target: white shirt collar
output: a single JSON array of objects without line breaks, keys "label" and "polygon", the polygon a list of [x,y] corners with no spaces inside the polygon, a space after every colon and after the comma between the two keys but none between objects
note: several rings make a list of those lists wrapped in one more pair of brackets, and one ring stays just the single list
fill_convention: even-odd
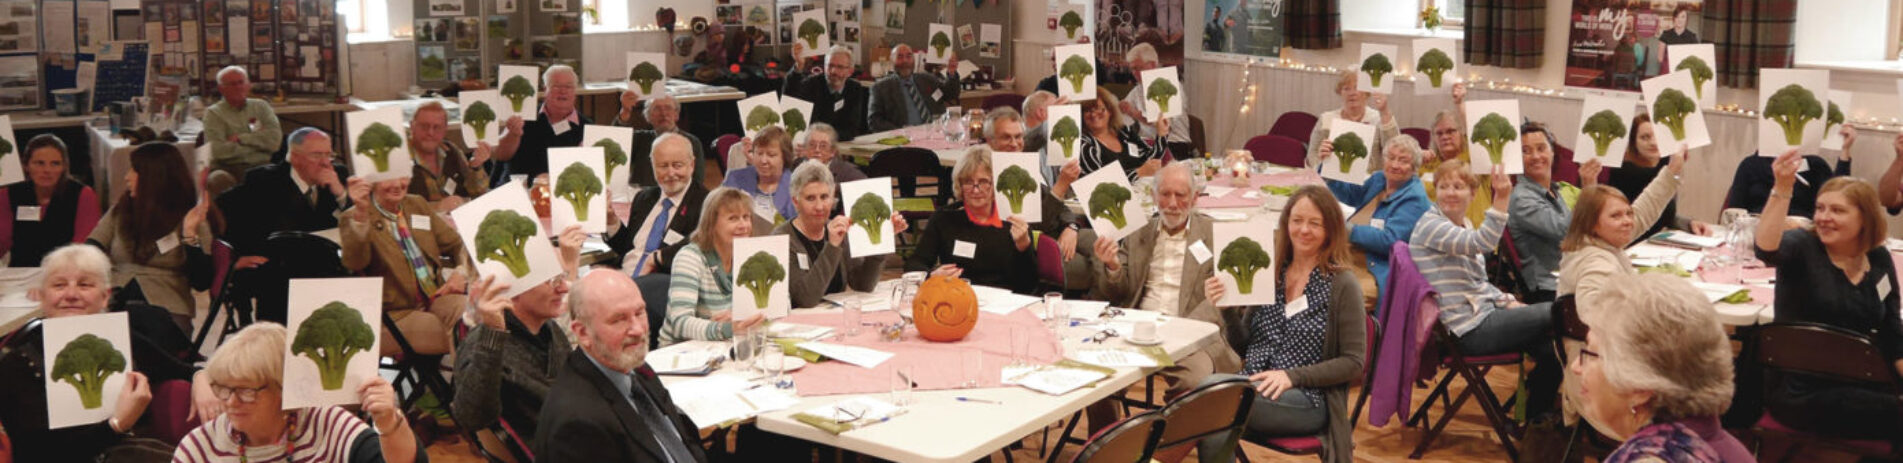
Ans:
[{"label": "white shirt collar", "polygon": [[313,185],[302,178],[300,174],[293,168],[290,175],[300,194],[309,194]]}]

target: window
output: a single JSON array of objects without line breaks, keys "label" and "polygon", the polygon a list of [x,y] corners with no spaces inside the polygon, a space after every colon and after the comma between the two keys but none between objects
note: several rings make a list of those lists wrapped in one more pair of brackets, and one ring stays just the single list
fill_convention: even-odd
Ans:
[{"label": "window", "polygon": [[[336,0],[339,13],[343,15],[348,39],[354,40],[369,39],[387,39],[400,32],[392,30],[391,24],[389,0]],[[406,19],[401,19],[404,23],[402,29],[407,32],[410,28]]]},{"label": "window", "polygon": [[[1465,10],[1465,0],[1421,0],[1421,11],[1429,7],[1438,7],[1442,18],[1442,28],[1459,28],[1464,26]],[[1419,26],[1420,22],[1417,16],[1415,23]]]},{"label": "window", "polygon": [[366,16],[362,6],[370,0],[338,0],[336,5],[340,14],[344,15],[347,33],[355,34],[364,32],[365,31],[363,18]]}]

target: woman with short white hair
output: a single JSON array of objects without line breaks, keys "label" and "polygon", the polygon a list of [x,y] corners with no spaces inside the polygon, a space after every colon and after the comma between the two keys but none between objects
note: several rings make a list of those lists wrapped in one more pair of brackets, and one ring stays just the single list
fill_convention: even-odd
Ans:
[{"label": "woman with short white hair", "polygon": [[952,177],[955,197],[959,200],[936,211],[927,222],[912,254],[905,262],[905,271],[931,271],[932,275],[966,279],[975,284],[1007,288],[1028,295],[1039,281],[1028,220],[1019,216],[1005,216],[997,207],[990,149],[980,147],[973,149],[955,165]]},{"label": "woman with short white hair", "polygon": [[1606,463],[1646,461],[1755,462],[1750,452],[1721,426],[1717,417],[1729,406],[1734,388],[1730,343],[1709,302],[1702,293],[1678,278],[1649,278],[1634,274],[1609,277],[1610,287],[1593,299],[1580,299],[1581,310],[1590,329],[1584,349],[1574,356],[1570,369],[1581,378],[1582,413],[1600,431],[1626,442],[1608,456]]}]

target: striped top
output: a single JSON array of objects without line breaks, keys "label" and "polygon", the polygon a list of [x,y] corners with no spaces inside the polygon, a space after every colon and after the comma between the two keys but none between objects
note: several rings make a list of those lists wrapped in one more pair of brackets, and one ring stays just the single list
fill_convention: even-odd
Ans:
[{"label": "striped top", "polygon": [[[362,447],[380,451],[373,428],[343,408],[331,406],[327,407],[294,409],[288,413],[295,428],[290,440],[293,454],[286,458],[286,446],[282,444],[246,446],[248,461],[337,462],[355,461],[352,450]],[[195,429],[183,438],[175,450],[173,463],[231,462],[240,460],[239,447],[227,415],[221,415],[214,420]]]},{"label": "striped top", "polygon": [[666,346],[689,340],[727,340],[732,338],[732,324],[728,322],[714,322],[711,317],[731,310],[733,274],[722,268],[719,256],[711,251],[704,251],[695,243],[690,243],[677,254],[673,263],[666,316],[660,335],[660,345]]},{"label": "striped top", "polygon": [[1486,209],[1483,225],[1477,230],[1455,224],[1436,207],[1428,210],[1417,223],[1409,242],[1409,250],[1418,269],[1438,294],[1437,301],[1440,305],[1440,320],[1458,335],[1464,335],[1479,325],[1488,315],[1508,302],[1509,297],[1488,282],[1482,255],[1495,249],[1500,241],[1508,215],[1493,209]]}]

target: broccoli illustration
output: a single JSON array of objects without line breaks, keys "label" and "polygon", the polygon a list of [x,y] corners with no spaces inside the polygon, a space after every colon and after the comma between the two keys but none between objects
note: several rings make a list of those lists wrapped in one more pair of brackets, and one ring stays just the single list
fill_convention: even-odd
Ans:
[{"label": "broccoli illustration", "polygon": [[1694,84],[1695,92],[1699,99],[1703,99],[1703,85],[1714,77],[1714,72],[1707,62],[1701,58],[1696,56],[1689,56],[1675,67],[1673,71],[1684,71],[1689,70]]},{"label": "broccoli illustration", "polygon": [[934,34],[930,41],[930,45],[934,50],[936,58],[945,58],[945,49],[951,46],[951,42],[948,35],[942,31]]},{"label": "broccoli illustration", "polygon": [[528,240],[536,234],[536,225],[531,219],[511,210],[497,209],[486,214],[477,229],[475,256],[478,261],[494,261],[503,263],[514,277],[519,278],[527,274],[530,269],[524,247]]},{"label": "broccoli illustration", "polygon": [[1075,119],[1066,115],[1054,125],[1050,133],[1050,141],[1057,143],[1062,147],[1065,159],[1070,159],[1074,156],[1073,152],[1075,148],[1072,142],[1076,141],[1080,136],[1080,129]]},{"label": "broccoli illustration", "polygon": [[773,125],[781,123],[781,115],[772,108],[763,105],[754,107],[747,116],[745,125],[747,130],[757,131]]},{"label": "broccoli illustration", "polygon": [[371,124],[360,133],[358,137],[355,152],[370,158],[378,172],[389,172],[389,157],[392,152],[403,144],[403,138],[391,127],[380,122]]},{"label": "broccoli illustration", "polygon": [[1602,110],[1589,117],[1582,127],[1581,132],[1586,134],[1594,140],[1595,148],[1597,157],[1604,157],[1611,143],[1616,140],[1627,135],[1627,128],[1623,120],[1612,110]]},{"label": "broccoli illustration", "polygon": [[1168,79],[1159,78],[1151,81],[1147,87],[1146,94],[1146,99],[1155,102],[1158,108],[1157,110],[1159,115],[1169,111],[1170,104],[1173,99],[1179,92],[1176,86],[1171,83]]},{"label": "broccoli illustration", "polygon": [[496,120],[496,115],[493,109],[486,102],[476,101],[464,109],[462,116],[462,122],[471,125],[475,134],[478,139],[486,138],[486,131],[491,123]]},{"label": "broccoli illustration", "polygon": [[657,67],[653,64],[648,62],[642,62],[631,69],[629,74],[628,79],[640,86],[642,94],[650,94],[653,90],[652,86],[655,82],[660,81],[666,78],[665,74]]},{"label": "broccoli illustration", "polygon": [[1367,144],[1359,135],[1352,132],[1348,132],[1336,137],[1332,140],[1332,147],[1333,155],[1339,158],[1341,173],[1345,174],[1349,173],[1354,162],[1360,159],[1368,157],[1369,151]]},{"label": "broccoli illustration", "polygon": [[763,251],[752,255],[742,264],[736,276],[739,285],[745,287],[752,292],[756,307],[764,309],[768,305],[769,297],[769,292],[775,284],[785,280],[786,274],[784,267],[772,256]]},{"label": "broccoli illustration", "polygon": [[755,6],[748,14],[748,22],[755,23],[764,23],[769,21],[767,10],[761,6]]},{"label": "broccoli illustration", "polygon": [[318,369],[324,391],[341,389],[349,360],[355,355],[370,349],[377,335],[363,320],[358,310],[338,301],[333,301],[319,308],[300,324],[290,347],[293,355],[306,357],[314,363]]},{"label": "broccoli illustration", "polygon": [[589,200],[603,192],[603,183],[593,170],[587,166],[580,163],[572,163],[557,177],[557,183],[554,189],[554,195],[563,199],[570,203],[578,220],[587,218]]},{"label": "broccoli illustration", "polygon": [[51,375],[53,382],[63,382],[72,386],[80,396],[82,405],[86,409],[96,409],[101,406],[104,383],[112,374],[125,372],[128,358],[108,341],[92,334],[83,334],[69,342],[60,350],[55,359]]},{"label": "broccoli illustration", "polygon": [[1763,113],[1763,117],[1777,123],[1783,130],[1787,144],[1794,145],[1800,144],[1805,126],[1811,121],[1821,118],[1824,114],[1824,107],[1811,91],[1796,84],[1790,84],[1778,90],[1767,100]]},{"label": "broccoli illustration", "polygon": [[1431,48],[1417,59],[1416,67],[1418,71],[1428,76],[1431,87],[1437,88],[1441,87],[1443,75],[1454,68],[1455,62],[1444,52],[1438,48]]},{"label": "broccoli illustration", "polygon": [[1065,29],[1067,38],[1074,39],[1077,37],[1076,30],[1084,26],[1083,18],[1075,11],[1068,11],[1059,19],[1059,26]]},{"label": "broccoli illustration", "polygon": [[1686,117],[1696,110],[1696,102],[1678,90],[1669,88],[1662,91],[1656,98],[1653,104],[1652,116],[1655,122],[1666,125],[1675,140],[1683,140],[1685,136],[1685,127]]},{"label": "broccoli illustration", "polygon": [[786,130],[789,138],[794,137],[806,129],[806,125],[807,116],[802,111],[797,108],[789,108],[781,114],[781,121],[783,126]]},{"label": "broccoli illustration", "polygon": [[815,50],[818,46],[817,39],[828,32],[825,25],[814,19],[808,18],[800,26],[798,30],[799,37],[806,41],[808,50]]},{"label": "broccoli illustration", "polygon": [[610,174],[619,168],[628,164],[628,156],[619,143],[609,138],[604,138],[591,145],[603,148],[604,156],[604,167]]},{"label": "broccoli illustration", "polygon": [[515,76],[510,78],[504,83],[500,92],[501,95],[509,99],[511,103],[513,111],[518,112],[522,112],[524,100],[535,95],[536,91],[535,85],[527,79],[521,76]]},{"label": "broccoli illustration", "polygon": [[1072,84],[1074,92],[1081,93],[1084,79],[1094,75],[1094,65],[1082,55],[1073,55],[1064,62],[1058,75]]},{"label": "broccoli illustration", "polygon": [[1124,212],[1124,204],[1132,198],[1131,192],[1125,187],[1112,183],[1101,183],[1093,189],[1088,202],[1088,212],[1090,217],[1108,220],[1118,229],[1124,228],[1127,222]]},{"label": "broccoli illustration", "polygon": [[1238,294],[1251,294],[1253,290],[1254,277],[1257,272],[1271,266],[1272,259],[1259,242],[1246,237],[1240,237],[1223,248],[1217,268],[1235,278]]},{"label": "broccoli illustration", "polygon": [[4,160],[7,155],[12,153],[14,149],[13,144],[4,138],[0,138],[0,160]]},{"label": "broccoli illustration", "polygon": [[1502,162],[1503,150],[1508,143],[1517,139],[1518,135],[1517,129],[1503,116],[1497,113],[1489,113],[1478,121],[1471,130],[1470,141],[1485,147],[1494,166]]},{"label": "broccoli illustration", "polygon": [[[1824,131],[1826,138],[1830,136],[1834,127],[1841,124],[1845,121],[1845,117],[1838,104],[1834,101],[1829,101],[1825,119],[1826,123]],[[5,143],[1,139],[0,143]]]},{"label": "broccoli illustration", "polygon": [[861,227],[866,231],[870,243],[876,245],[880,243],[882,239],[880,223],[891,219],[892,211],[883,198],[873,193],[865,193],[855,200],[851,212],[851,219],[853,223]]},{"label": "broccoli illustration", "polygon": [[1394,70],[1393,65],[1385,54],[1379,53],[1375,53],[1366,58],[1359,69],[1371,78],[1371,86],[1380,87],[1383,77]]},{"label": "broccoli illustration", "polygon": [[998,176],[996,180],[996,190],[1006,196],[1011,208],[1012,213],[1022,213],[1024,197],[1038,191],[1038,184],[1025,169],[1020,166],[1013,165],[1006,168]]}]

